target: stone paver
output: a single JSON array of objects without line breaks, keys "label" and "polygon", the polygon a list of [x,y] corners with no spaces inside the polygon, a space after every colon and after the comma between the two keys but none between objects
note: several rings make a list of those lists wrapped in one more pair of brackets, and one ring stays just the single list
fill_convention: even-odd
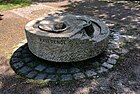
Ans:
[{"label": "stone paver", "polygon": [[18,70],[19,73],[27,74],[28,72],[32,70],[30,67],[25,66]]},{"label": "stone paver", "polygon": [[68,70],[66,69],[60,69],[60,67],[57,71],[57,73],[67,73]]},{"label": "stone paver", "polygon": [[117,60],[113,58],[108,58],[107,62],[111,64],[116,64],[117,62]]},{"label": "stone paver", "polygon": [[96,70],[88,70],[84,73],[89,77],[92,77],[97,75],[98,74],[94,71]]},{"label": "stone paver", "polygon": [[71,73],[75,73],[80,72],[80,69],[76,68],[70,68],[69,71]]},{"label": "stone paver", "polygon": [[109,69],[110,69],[114,66],[113,65],[106,62],[105,62],[101,65]]},{"label": "stone paver", "polygon": [[[25,51],[25,47],[23,51],[22,49],[22,54],[26,54],[25,53],[27,54],[28,53],[27,48]],[[20,45],[19,47],[23,45],[24,44]]]},{"label": "stone paver", "polygon": [[46,75],[46,74],[41,73],[37,75],[34,79],[39,80],[40,79],[41,80],[45,79]]},{"label": "stone paver", "polygon": [[32,61],[31,57],[26,57],[28,58],[24,58],[24,60],[27,64],[28,63]]},{"label": "stone paver", "polygon": [[45,72],[48,73],[54,73],[55,72],[55,68],[46,68]]},{"label": "stone paver", "polygon": [[85,75],[82,73],[77,73],[73,75],[74,79],[78,80],[79,79],[85,78]]},{"label": "stone paver", "polygon": [[17,62],[19,63],[14,63],[13,65],[16,69],[20,68],[25,64],[21,61]]},{"label": "stone paver", "polygon": [[109,70],[103,67],[100,67],[97,72],[100,73],[107,72]]},{"label": "stone paver", "polygon": [[53,81],[57,81],[58,77],[57,75],[48,75],[46,79],[46,80]]},{"label": "stone paver", "polygon": [[62,75],[61,78],[62,81],[68,81],[73,80],[72,75],[70,74],[66,75]]},{"label": "stone paver", "polygon": [[16,58],[12,58],[11,61],[13,63],[17,63],[21,60],[19,58],[15,57]]},{"label": "stone paver", "polygon": [[20,57],[22,54],[19,52],[17,52],[13,55],[16,57]]},{"label": "stone paver", "polygon": [[30,78],[34,78],[33,77],[38,74],[37,73],[36,71],[33,71],[29,72],[26,76],[26,77]]},{"label": "stone paver", "polygon": [[30,57],[30,54],[24,54],[22,55],[23,57],[24,58]]},{"label": "stone paver", "polygon": [[33,68],[37,66],[37,63],[33,61],[30,62],[26,64],[29,65],[27,66],[33,67]]},{"label": "stone paver", "polygon": [[119,59],[119,55],[115,54],[112,54],[109,56],[110,58]]},{"label": "stone paver", "polygon": [[39,71],[43,71],[46,67],[42,65],[38,65],[38,66],[34,68]]}]

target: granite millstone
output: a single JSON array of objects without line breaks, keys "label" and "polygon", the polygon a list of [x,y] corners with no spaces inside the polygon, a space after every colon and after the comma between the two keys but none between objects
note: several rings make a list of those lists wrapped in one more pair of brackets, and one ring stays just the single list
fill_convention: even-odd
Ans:
[{"label": "granite millstone", "polygon": [[[10,60],[10,64],[13,70],[19,75],[23,77],[35,80],[45,80],[55,82],[63,81],[76,80],[88,78],[92,78],[99,77],[101,73],[102,74],[103,74],[113,68],[115,68],[116,63],[120,64],[119,63],[119,58],[121,58],[121,55],[124,55],[124,53],[120,54],[117,52],[115,51],[119,50],[124,52],[123,49],[125,48],[113,49],[108,47],[104,52],[104,53],[94,58],[88,59],[84,61],[76,62],[64,63],[66,64],[59,63],[57,62],[53,63],[50,61],[44,60],[37,57],[29,50],[27,43],[26,44],[18,48],[18,50],[16,47],[16,50],[13,54]],[[113,41],[111,36],[109,40],[109,41]],[[113,34],[112,36],[114,36]]]},{"label": "granite millstone", "polygon": [[84,16],[68,14],[62,15],[53,15],[46,17],[39,18],[28,23],[25,27],[26,36],[28,41],[28,45],[31,52],[35,55],[43,59],[51,61],[60,62],[73,62],[80,61],[94,57],[101,53],[106,49],[108,42],[108,37],[110,33],[110,32],[107,26],[102,22],[98,20],[96,20],[89,16]]}]

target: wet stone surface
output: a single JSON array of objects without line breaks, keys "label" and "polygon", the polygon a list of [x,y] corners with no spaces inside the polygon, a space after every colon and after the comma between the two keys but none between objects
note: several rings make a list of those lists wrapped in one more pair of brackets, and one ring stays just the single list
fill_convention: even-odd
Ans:
[{"label": "wet stone surface", "polygon": [[[16,50],[11,58],[10,63],[11,66],[17,74],[22,76],[26,78],[38,80],[38,79],[56,82],[57,81],[65,81],[82,79],[87,78],[95,78],[100,74],[107,72],[114,67],[114,65],[118,63],[118,59],[122,56],[119,54],[117,54],[116,50],[124,51],[119,49],[121,49],[122,48],[115,49],[108,46],[109,47],[103,53],[93,58],[86,60],[78,62],[70,63],[64,63],[52,62],[45,60],[39,58],[32,54],[29,49],[27,44],[24,45],[20,47]],[[115,44],[119,45],[119,43],[115,42]],[[111,43],[114,44],[114,42]]]}]

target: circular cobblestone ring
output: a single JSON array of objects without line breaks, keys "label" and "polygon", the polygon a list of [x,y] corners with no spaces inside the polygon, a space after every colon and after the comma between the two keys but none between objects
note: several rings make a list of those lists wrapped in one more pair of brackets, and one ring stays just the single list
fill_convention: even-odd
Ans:
[{"label": "circular cobblestone ring", "polygon": [[101,73],[107,72],[108,70],[113,68],[113,64],[114,66],[117,62],[117,59],[120,57],[116,54],[111,54],[107,51],[106,51],[102,54],[93,58],[86,60],[78,62],[70,63],[57,63],[53,62],[53,63],[49,61],[41,59],[37,57],[33,54],[30,51],[27,44],[25,44],[16,50],[11,58],[10,63],[10,64],[13,69],[17,74],[22,76],[26,78],[38,80],[38,79],[50,81],[65,81],[76,80],[86,78],[92,78],[96,77]]}]

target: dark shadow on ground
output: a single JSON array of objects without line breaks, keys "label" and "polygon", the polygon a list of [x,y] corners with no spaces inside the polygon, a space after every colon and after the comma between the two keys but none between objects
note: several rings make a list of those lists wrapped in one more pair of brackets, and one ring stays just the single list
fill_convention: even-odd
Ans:
[{"label": "dark shadow on ground", "polygon": [[129,3],[121,3],[105,2],[100,2],[97,0],[69,0],[70,4],[66,6],[61,6],[64,7],[68,7],[64,10],[67,12],[73,13],[76,14],[80,14],[89,15],[99,18],[113,21],[122,23],[133,26],[134,27],[135,27],[139,28],[140,26],[140,6],[136,5],[137,4],[130,2],[132,3],[127,2]]},{"label": "dark shadow on ground", "polygon": [[140,92],[139,90],[140,86],[140,77],[139,70],[140,62],[139,64],[140,59],[139,52],[140,54],[140,49],[133,49],[135,50],[131,50],[127,55],[126,53],[124,62],[117,66],[116,69],[115,69],[109,73],[104,74],[99,77],[100,78],[95,79],[91,79],[74,81],[65,83],[52,83],[45,85],[36,84],[31,82],[28,82],[27,79],[17,77],[9,66],[5,65],[1,65],[1,67],[7,66],[7,70],[5,67],[5,72],[2,74],[0,74],[0,93],[3,94],[82,94],[102,94],[127,93],[132,93],[139,94]]},{"label": "dark shadow on ground", "polygon": [[1,14],[0,15],[0,20],[2,20],[2,16],[5,16]]}]

